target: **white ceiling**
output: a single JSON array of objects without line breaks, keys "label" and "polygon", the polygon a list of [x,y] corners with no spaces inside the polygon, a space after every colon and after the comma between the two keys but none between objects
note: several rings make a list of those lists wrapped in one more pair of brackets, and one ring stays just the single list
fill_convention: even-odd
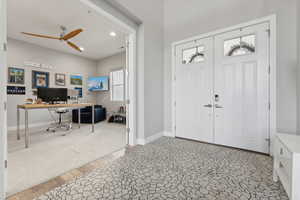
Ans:
[{"label": "white ceiling", "polygon": [[[120,27],[114,24],[105,18],[89,8],[78,0],[8,0],[8,37],[24,41],[52,49],[85,57],[94,60],[98,60],[117,53],[124,50],[119,48],[125,45],[126,32]],[[68,32],[80,28],[84,30],[82,33],[70,40],[79,46],[85,48],[84,52],[80,53],[66,45],[63,41],[47,39],[25,36],[19,32],[29,32],[39,34],[44,34],[52,36],[59,36],[60,32],[61,32],[60,25],[66,26]],[[112,37],[108,34],[113,31],[118,35],[116,37]]]}]

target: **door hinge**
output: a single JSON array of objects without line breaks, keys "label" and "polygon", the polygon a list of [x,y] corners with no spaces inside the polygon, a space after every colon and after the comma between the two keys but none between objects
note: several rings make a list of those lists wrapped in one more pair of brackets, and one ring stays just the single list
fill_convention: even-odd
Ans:
[{"label": "door hinge", "polygon": [[267,31],[269,38],[271,35],[271,30],[269,29],[265,30]]},{"label": "door hinge", "polygon": [[128,105],[130,104],[130,100],[128,98],[126,101],[127,106]]},{"label": "door hinge", "polygon": [[269,65],[268,69],[268,73],[271,74],[271,66]]},{"label": "door hinge", "polygon": [[176,106],[176,100],[174,103],[174,106]]},{"label": "door hinge", "polygon": [[130,132],[130,128],[126,128],[126,132],[129,133]]},{"label": "door hinge", "polygon": [[5,159],[4,164],[5,169],[9,168],[8,167],[8,161],[6,160]]},{"label": "door hinge", "polygon": [[4,109],[6,112],[7,108],[7,102],[5,100],[4,105]]},{"label": "door hinge", "polygon": [[271,110],[271,103],[269,101],[268,105],[268,109]]},{"label": "door hinge", "polygon": [[271,146],[271,142],[270,138],[266,138],[265,141],[268,142],[268,146],[270,147]]},{"label": "door hinge", "polygon": [[176,76],[174,76],[174,81],[176,81]]},{"label": "door hinge", "polygon": [[7,51],[7,43],[3,43],[3,51]]}]

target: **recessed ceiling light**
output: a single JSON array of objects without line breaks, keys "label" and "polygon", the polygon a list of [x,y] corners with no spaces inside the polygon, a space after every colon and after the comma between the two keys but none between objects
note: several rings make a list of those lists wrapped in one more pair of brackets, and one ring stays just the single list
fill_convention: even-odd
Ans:
[{"label": "recessed ceiling light", "polygon": [[114,32],[110,32],[110,36],[115,37],[116,35],[116,33]]},{"label": "recessed ceiling light", "polygon": [[79,47],[80,50],[83,51],[84,51],[84,48],[83,47]]}]

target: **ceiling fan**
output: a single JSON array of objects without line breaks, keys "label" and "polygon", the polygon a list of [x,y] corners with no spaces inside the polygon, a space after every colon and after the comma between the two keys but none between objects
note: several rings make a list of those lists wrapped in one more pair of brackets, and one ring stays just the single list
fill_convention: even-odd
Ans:
[{"label": "ceiling fan", "polygon": [[62,31],[59,37],[51,36],[44,35],[31,33],[25,32],[20,32],[23,34],[31,36],[45,38],[50,39],[54,39],[66,42],[68,45],[80,52],[84,51],[83,50],[83,48],[79,47],[73,43],[68,40],[76,36],[80,33],[83,32],[83,29],[77,29],[66,34],[66,27],[62,26],[60,27]]}]

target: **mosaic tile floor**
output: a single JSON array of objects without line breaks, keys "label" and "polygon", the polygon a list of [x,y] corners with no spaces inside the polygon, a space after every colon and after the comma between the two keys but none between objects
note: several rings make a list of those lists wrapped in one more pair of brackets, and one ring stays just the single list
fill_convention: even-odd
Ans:
[{"label": "mosaic tile floor", "polygon": [[286,200],[288,199],[280,183],[274,183],[272,180],[272,159],[267,156],[244,151],[189,141],[178,139],[166,138],[162,138],[153,143],[143,146],[138,146],[127,150],[125,156],[111,162],[83,176],[77,178],[64,185],[58,187],[36,199],[39,200],[97,200],[103,199],[108,200],[112,199],[129,200],[160,199],[231,200]]}]

